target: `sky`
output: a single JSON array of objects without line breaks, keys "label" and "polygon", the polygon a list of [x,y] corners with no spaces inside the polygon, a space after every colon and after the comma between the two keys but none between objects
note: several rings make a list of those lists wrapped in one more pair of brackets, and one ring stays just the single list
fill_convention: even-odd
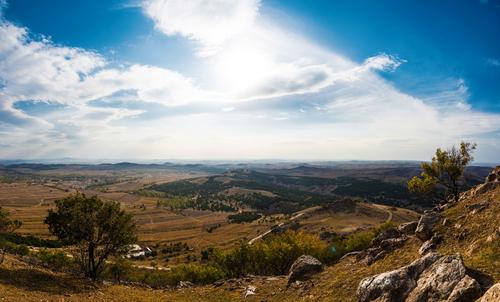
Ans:
[{"label": "sky", "polygon": [[329,160],[429,160],[437,147],[449,147],[463,140],[477,142],[476,161],[500,163],[500,0],[429,1],[364,0],[340,1],[257,0],[80,0],[0,0],[0,159],[102,158],[243,160],[248,159]]}]

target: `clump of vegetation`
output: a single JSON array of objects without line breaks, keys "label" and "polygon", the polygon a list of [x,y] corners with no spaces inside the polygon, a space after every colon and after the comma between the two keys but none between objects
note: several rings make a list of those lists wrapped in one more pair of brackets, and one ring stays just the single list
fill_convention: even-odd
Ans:
[{"label": "clump of vegetation", "polygon": [[103,202],[95,196],[89,198],[79,192],[55,202],[56,210],[50,210],[45,220],[50,232],[61,240],[73,246],[73,255],[85,276],[96,280],[103,270],[106,259],[111,256],[118,256],[126,253],[131,245],[137,241],[136,226],[131,215],[120,209],[119,202]]},{"label": "clump of vegetation", "polygon": [[338,236],[340,235],[335,236],[331,241],[330,251],[331,251],[333,259],[339,259],[346,254],[350,252],[362,250],[368,248],[371,244],[372,240],[378,235],[385,230],[394,226],[391,222],[386,222],[378,227],[370,230],[354,233],[353,234]]},{"label": "clump of vegetation", "polygon": [[258,219],[262,217],[262,215],[256,212],[245,211],[243,212],[231,215],[228,216],[228,220],[232,223],[238,223],[251,222]]},{"label": "clump of vegetation", "polygon": [[118,258],[116,261],[108,265],[107,265],[106,269],[104,273],[105,276],[110,276],[114,281],[119,282],[120,282],[127,279],[132,271],[133,268],[129,260],[122,258]]},{"label": "clump of vegetation", "polygon": [[440,196],[439,199],[446,200],[452,197],[455,202],[458,202],[460,190],[463,188],[463,176],[466,166],[473,160],[472,153],[476,148],[476,144],[472,144],[468,142],[461,142],[459,148],[453,147],[447,150],[437,149],[435,154],[430,163],[421,163],[422,170],[421,177],[414,176],[408,183],[408,188],[411,192],[428,193],[438,194],[444,187],[444,196]]},{"label": "clump of vegetation", "polygon": [[31,235],[22,235],[15,233],[0,233],[0,240],[3,240],[17,244],[20,244],[35,247],[55,248],[59,248],[63,246],[62,242],[58,240],[46,239]]},{"label": "clump of vegetation", "polygon": [[[12,220],[8,212],[1,207],[0,208],[0,233],[9,234],[13,233],[16,229],[21,228],[22,222],[18,220]],[[4,239],[0,239],[0,264],[2,264],[4,260],[5,254],[8,249],[12,250],[14,246]]]},{"label": "clump of vegetation", "polygon": [[258,241],[251,245],[244,243],[237,247],[225,251],[221,251],[216,249],[212,250],[210,255],[203,255],[211,263],[222,270],[229,277],[240,277],[248,274],[265,275],[279,275],[287,273],[288,269],[298,257],[304,254],[311,255],[324,262],[329,262],[331,258],[332,254],[329,250],[327,244],[320,240],[318,236],[301,232],[296,232],[288,231],[280,235],[272,235],[262,241]]},{"label": "clump of vegetation", "polygon": [[74,267],[74,263],[70,257],[66,255],[63,251],[52,251],[45,249],[41,249],[35,256],[42,262],[44,266],[56,271],[71,271]]}]

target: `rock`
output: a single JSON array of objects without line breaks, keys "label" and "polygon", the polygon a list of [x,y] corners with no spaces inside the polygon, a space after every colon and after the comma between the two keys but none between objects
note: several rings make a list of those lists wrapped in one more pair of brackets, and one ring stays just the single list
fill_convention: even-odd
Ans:
[{"label": "rock", "polygon": [[384,240],[393,238],[397,238],[401,236],[402,235],[400,231],[399,231],[395,228],[389,228],[383,231],[375,237],[372,241],[372,245],[378,245]]},{"label": "rock", "polygon": [[482,302],[496,302],[500,301],[500,283],[497,283],[494,285],[489,289],[486,292],[479,301]]},{"label": "rock", "polygon": [[451,255],[441,256],[436,253],[431,252],[413,262],[409,265],[396,270],[387,272],[363,279],[358,286],[357,293],[360,302],[376,301],[381,302],[390,302],[403,301],[412,302],[435,301],[451,301],[455,302],[468,301],[472,301],[480,295],[480,288],[478,282],[466,274],[466,269],[460,255]]},{"label": "rock", "polygon": [[401,224],[397,227],[397,230],[403,234],[410,235],[415,233],[416,228],[418,224],[418,221],[411,221],[413,222],[409,222]]},{"label": "rock", "polygon": [[244,295],[245,298],[247,298],[247,297],[252,295],[256,295],[255,290],[256,292],[256,287],[251,285],[249,285],[246,289]]},{"label": "rock", "polygon": [[185,288],[192,287],[193,285],[193,283],[189,281],[180,281],[179,284],[179,288]]},{"label": "rock", "polygon": [[396,238],[392,238],[384,240],[381,243],[380,241],[379,247],[389,252],[390,251],[392,251],[400,247],[402,247],[407,239],[407,238],[405,235],[404,237]]},{"label": "rock", "polygon": [[421,246],[419,250],[419,254],[422,255],[424,255],[430,251],[435,249],[436,248],[438,243],[441,241],[442,237],[439,235],[434,234],[432,238],[424,242]]},{"label": "rock", "polygon": [[358,298],[360,302],[377,301],[404,301],[405,298],[416,285],[416,281],[421,272],[433,263],[439,258],[439,255],[435,253],[431,253],[413,262],[409,265],[396,270],[387,272],[373,276],[365,278],[359,284],[357,291]]},{"label": "rock", "polygon": [[496,166],[496,168],[491,172],[490,173],[486,178],[485,183],[500,182],[500,166]]},{"label": "rock", "polygon": [[466,275],[465,277],[460,280],[458,284],[457,284],[448,298],[447,302],[462,302],[475,301],[481,295],[481,291],[479,283],[474,279]]},{"label": "rock", "polygon": [[450,295],[456,286],[466,275],[466,269],[460,255],[447,255],[441,257],[430,266],[419,276],[416,287],[412,290],[406,299],[407,302],[434,301],[439,301],[450,296]]},{"label": "rock", "polygon": [[322,271],[323,269],[323,265],[320,261],[313,257],[309,255],[302,255],[294,262],[290,268],[288,279],[288,284],[295,282],[297,280],[305,280],[309,279],[312,275]]},{"label": "rock", "polygon": [[415,233],[416,236],[423,241],[425,241],[431,238],[433,233],[433,228],[440,218],[438,214],[433,212],[432,212],[422,215],[421,217],[416,228]]}]

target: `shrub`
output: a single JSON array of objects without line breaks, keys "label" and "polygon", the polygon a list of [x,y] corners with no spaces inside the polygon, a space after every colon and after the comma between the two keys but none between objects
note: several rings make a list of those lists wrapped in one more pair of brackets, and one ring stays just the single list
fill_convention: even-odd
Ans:
[{"label": "shrub", "polygon": [[115,262],[108,265],[107,266],[105,272],[104,271],[105,276],[109,276],[110,277],[114,280],[118,282],[128,279],[129,275],[132,271],[132,267],[131,263],[127,260],[122,258],[117,259]]},{"label": "shrub", "polygon": [[29,249],[26,245],[22,244],[16,244],[12,242],[6,241],[2,241],[0,244],[2,245],[4,250],[12,254],[20,255],[24,256],[29,254]]},{"label": "shrub", "polygon": [[261,215],[255,212],[250,212],[246,211],[248,212],[243,212],[231,215],[228,216],[228,220],[232,223],[238,223],[251,222],[261,217]]},{"label": "shrub", "polygon": [[230,277],[236,277],[243,276],[247,274],[270,275],[277,275],[286,274],[289,268],[298,257],[304,254],[307,254],[317,258],[321,261],[326,262],[330,261],[331,255],[327,245],[323,242],[317,236],[300,232],[288,231],[280,235],[272,235],[268,238],[250,245],[244,243],[235,248],[225,251],[214,250],[208,257],[212,262]]},{"label": "shrub", "polygon": [[338,236],[332,240],[332,244],[330,250],[333,255],[333,259],[339,259],[344,255],[350,252],[363,250],[370,246],[371,243],[374,238],[383,231],[394,226],[391,222],[387,222],[382,224],[378,227],[373,229],[361,232],[355,233],[345,236]]},{"label": "shrub", "polygon": [[36,256],[42,261],[45,266],[53,270],[58,271],[64,271],[73,270],[73,262],[71,258],[66,255],[63,251],[57,251],[53,252],[46,249],[43,249],[38,252]]},{"label": "shrub", "polygon": [[56,248],[62,247],[64,245],[58,240],[44,239],[31,235],[22,235],[15,233],[0,233],[0,239],[4,239],[5,241],[9,241],[16,244],[23,244],[29,246],[37,247]]},{"label": "shrub", "polygon": [[181,265],[174,267],[170,273],[170,280],[171,284],[177,284],[181,281],[189,281],[193,283],[206,284],[212,283],[225,277],[225,273],[219,268],[212,265],[207,265],[187,264],[185,265]]}]

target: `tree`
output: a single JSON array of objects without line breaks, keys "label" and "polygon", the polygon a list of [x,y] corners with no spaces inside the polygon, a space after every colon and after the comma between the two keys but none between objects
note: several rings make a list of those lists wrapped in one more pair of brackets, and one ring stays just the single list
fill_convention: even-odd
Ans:
[{"label": "tree", "polygon": [[421,164],[423,171],[420,177],[415,176],[408,181],[408,189],[412,192],[424,193],[437,192],[440,188],[444,188],[444,200],[451,198],[456,202],[458,201],[461,187],[462,187],[464,170],[468,164],[473,160],[472,153],[476,148],[476,144],[465,142],[461,142],[459,148],[453,147],[447,150],[437,149],[435,155],[430,163],[425,162]]},{"label": "tree", "polygon": [[86,276],[96,280],[104,268],[105,260],[110,256],[121,256],[129,250],[129,246],[137,241],[136,232],[137,228],[131,215],[120,209],[119,203],[113,202],[103,202],[95,196],[89,198],[80,192],[56,201],[56,210],[50,210],[45,222],[49,226],[49,231],[63,241],[74,246],[74,258]]},{"label": "tree", "polygon": [[[14,220],[10,219],[10,215],[9,212],[0,207],[0,233],[11,233],[15,231],[17,229],[21,227],[22,223],[20,220]],[[5,256],[6,250],[4,246],[4,241],[3,243],[0,239],[0,264],[2,264],[4,260]]]}]

